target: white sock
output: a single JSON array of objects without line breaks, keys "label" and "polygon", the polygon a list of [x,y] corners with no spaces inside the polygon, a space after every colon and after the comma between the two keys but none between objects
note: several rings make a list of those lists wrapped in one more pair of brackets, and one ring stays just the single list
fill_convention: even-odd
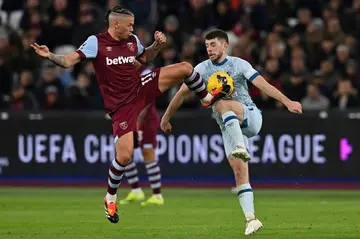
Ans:
[{"label": "white sock", "polygon": [[200,100],[203,101],[205,103],[207,103],[211,101],[212,100],[212,96],[209,92],[203,99]]},{"label": "white sock", "polygon": [[142,193],[142,189],[139,187],[140,188],[132,189],[132,192],[136,193],[134,194],[138,194]]},{"label": "white sock", "polygon": [[159,194],[153,194],[156,198],[161,199],[163,198],[161,193]]},{"label": "white sock", "polygon": [[117,195],[116,194],[112,195],[108,193],[107,192],[106,197],[107,202],[110,202],[108,203],[112,202],[116,202],[117,198]]},{"label": "white sock", "polygon": [[238,193],[237,193],[240,204],[244,213],[246,219],[255,219],[254,200],[252,189],[249,183],[245,184],[243,184],[237,187],[238,189]]},{"label": "white sock", "polygon": [[233,111],[229,111],[221,115],[225,126],[225,130],[224,132],[230,136],[232,149],[235,150],[237,146],[240,146],[245,149],[244,139],[242,133],[241,127],[240,126],[240,122],[237,117],[235,113]]}]

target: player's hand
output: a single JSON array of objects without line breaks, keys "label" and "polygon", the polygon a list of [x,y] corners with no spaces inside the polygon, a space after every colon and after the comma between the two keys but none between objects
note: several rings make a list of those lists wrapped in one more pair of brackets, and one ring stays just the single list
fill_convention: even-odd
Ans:
[{"label": "player's hand", "polygon": [[170,133],[172,129],[172,127],[169,121],[164,121],[162,118],[160,125],[161,130],[166,133]]},{"label": "player's hand", "polygon": [[156,43],[160,45],[161,45],[165,44],[167,40],[165,34],[159,31],[156,31],[154,34],[154,38]]},{"label": "player's hand", "polygon": [[290,101],[286,106],[290,112],[300,114],[302,114],[302,106],[299,102],[295,101]]},{"label": "player's hand", "polygon": [[39,56],[46,58],[48,58],[50,56],[50,52],[49,48],[45,45],[41,45],[41,46],[36,43],[32,43],[34,44],[31,44],[31,46]]}]

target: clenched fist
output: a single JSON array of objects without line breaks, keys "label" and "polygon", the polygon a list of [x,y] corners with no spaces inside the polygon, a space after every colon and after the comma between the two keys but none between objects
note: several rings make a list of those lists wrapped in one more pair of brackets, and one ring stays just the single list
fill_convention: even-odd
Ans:
[{"label": "clenched fist", "polygon": [[167,40],[165,34],[159,31],[156,31],[154,34],[154,38],[157,44],[161,45],[165,44]]},{"label": "clenched fist", "polygon": [[299,102],[295,101],[290,101],[286,106],[290,112],[300,114],[302,114],[302,106]]},{"label": "clenched fist", "polygon": [[170,133],[172,129],[172,127],[169,121],[167,121],[162,118],[160,125],[161,130],[166,133]]}]

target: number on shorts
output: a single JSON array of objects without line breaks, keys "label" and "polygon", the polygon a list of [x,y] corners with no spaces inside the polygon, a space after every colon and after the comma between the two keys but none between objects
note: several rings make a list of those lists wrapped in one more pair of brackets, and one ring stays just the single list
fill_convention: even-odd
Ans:
[{"label": "number on shorts", "polygon": [[141,130],[139,130],[137,131],[138,139],[137,138],[138,142],[141,142],[143,139],[143,131]]},{"label": "number on shorts", "polygon": [[153,80],[153,72],[151,72],[142,76],[141,77],[141,81],[142,85],[144,85],[152,80]]}]

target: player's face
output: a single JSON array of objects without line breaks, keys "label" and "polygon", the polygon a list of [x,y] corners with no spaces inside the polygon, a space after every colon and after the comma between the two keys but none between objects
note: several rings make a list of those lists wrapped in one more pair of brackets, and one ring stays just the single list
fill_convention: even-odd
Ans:
[{"label": "player's face", "polygon": [[214,38],[216,39],[206,40],[205,43],[208,55],[210,60],[215,62],[219,61],[224,54],[225,54],[227,46],[227,44],[225,41]]},{"label": "player's face", "polygon": [[125,16],[127,17],[123,17],[121,20],[117,21],[115,29],[116,29],[116,35],[121,39],[126,39],[130,36],[133,31],[134,19],[134,17],[130,16]]}]

